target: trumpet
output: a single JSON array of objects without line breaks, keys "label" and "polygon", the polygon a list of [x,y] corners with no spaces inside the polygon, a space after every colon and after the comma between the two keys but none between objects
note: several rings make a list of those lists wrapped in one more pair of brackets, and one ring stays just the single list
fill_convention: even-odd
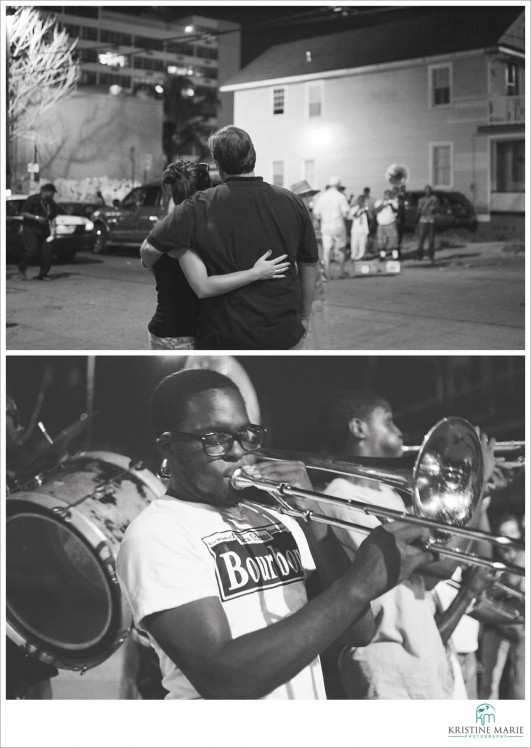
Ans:
[{"label": "trumpet", "polygon": [[[501,625],[509,623],[516,624],[525,624],[525,593],[505,584],[499,580],[494,580],[487,589],[480,593],[474,603],[470,615],[474,616],[477,610],[479,614],[478,619],[493,625]],[[449,579],[444,582],[452,588],[459,590],[461,585],[453,579]]]},{"label": "trumpet", "polygon": [[[369,533],[367,526],[352,521],[333,518],[288,502],[289,498],[351,508],[373,516],[406,522],[426,527],[432,531],[432,538],[422,547],[465,564],[481,565],[495,571],[525,576],[525,569],[516,565],[484,557],[444,545],[449,538],[455,535],[469,539],[522,550],[522,543],[504,535],[495,535],[466,527],[480,500],[483,487],[483,457],[480,441],[473,427],[462,418],[450,417],[441,420],[428,432],[419,451],[412,471],[406,468],[391,470],[386,462],[378,458],[350,461],[316,457],[308,454],[296,453],[298,458],[302,458],[308,468],[380,482],[411,495],[414,514],[352,499],[343,499],[250,475],[241,468],[235,469],[230,481],[234,489],[254,488],[267,493],[276,501],[278,512],[306,521],[313,521],[346,529],[356,529]],[[261,449],[262,456],[272,459],[282,459],[282,453]],[[252,499],[251,504],[271,506]]]}]

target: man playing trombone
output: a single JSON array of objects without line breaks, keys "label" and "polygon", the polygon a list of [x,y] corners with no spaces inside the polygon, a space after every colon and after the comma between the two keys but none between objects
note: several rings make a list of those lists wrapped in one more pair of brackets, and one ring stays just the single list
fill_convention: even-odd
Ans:
[{"label": "man playing trombone", "polygon": [[[308,602],[304,579],[315,566],[304,536],[296,522],[275,510],[242,502],[232,485],[237,468],[253,473],[254,452],[261,447],[264,428],[250,423],[242,396],[233,381],[213,370],[184,370],[165,378],[154,391],[151,412],[159,450],[169,463],[170,479],[166,494],[149,505],[127,528],[118,556],[117,573],[132,607],[136,625],[147,633],[158,654],[168,698],[255,699],[313,699],[326,698],[318,655],[338,638],[358,647],[370,640],[375,629],[369,603],[408,577],[419,566],[433,560],[432,554],[411,544],[428,540],[428,530],[397,522],[375,530],[358,548],[354,561],[317,596]],[[302,463],[278,463],[276,472],[288,476],[294,486],[308,481]],[[274,463],[267,468],[275,475]]]},{"label": "man playing trombone", "polygon": [[[470,601],[471,590],[464,585],[453,605],[436,620],[434,603],[430,591],[441,578],[450,577],[456,567],[455,561],[442,561],[431,566],[431,573],[415,573],[371,604],[377,622],[377,632],[370,645],[364,648],[344,646],[339,659],[341,679],[348,698],[441,699],[454,698],[459,691],[461,676],[459,669],[451,667],[446,642],[466,609],[461,600]],[[388,402],[377,394],[362,390],[335,393],[323,406],[321,420],[324,447],[357,457],[399,457],[402,452],[403,435],[394,422],[392,410]],[[388,486],[357,480],[336,479],[326,488],[326,493],[347,498],[352,496],[377,505],[405,508],[400,496]],[[336,530],[348,556],[352,558],[364,535],[358,532]],[[485,483],[494,466],[493,443],[482,434],[481,438],[485,467]],[[474,591],[483,587],[489,576],[484,570],[475,570],[468,580]],[[374,528],[380,522],[374,517],[359,515],[362,524]],[[478,510],[476,522],[483,522],[481,510]]]},{"label": "man playing trombone", "polygon": [[[454,603],[436,619],[435,605],[430,591],[441,578],[449,578],[455,570],[456,562],[446,560],[431,564],[370,602],[376,622],[376,631],[370,643],[363,646],[343,644],[339,658],[339,668],[344,697],[356,699],[451,699],[464,690],[458,665],[453,668],[445,644],[475,593],[486,585],[491,573],[480,569],[469,576],[470,589],[464,584]],[[402,433],[395,424],[390,404],[379,395],[365,390],[351,390],[333,393],[323,405],[320,429],[325,452],[360,458],[396,458],[402,453]],[[321,559],[325,585],[353,562],[366,534],[357,530],[309,523],[307,534],[314,557]],[[347,479],[337,477],[324,489],[327,496],[356,501],[403,512],[405,505],[398,493],[386,484],[352,476]],[[377,517],[348,507],[344,504],[316,503],[329,519],[362,524],[368,530],[381,525]],[[288,481],[293,468],[261,463],[255,467],[263,478],[276,477]],[[486,477],[490,475],[494,465],[493,442],[481,435]],[[331,689],[337,690],[331,666]],[[478,522],[482,512],[478,507],[474,521]],[[463,547],[463,540],[457,540],[454,545]],[[327,655],[338,653],[331,647]]]}]

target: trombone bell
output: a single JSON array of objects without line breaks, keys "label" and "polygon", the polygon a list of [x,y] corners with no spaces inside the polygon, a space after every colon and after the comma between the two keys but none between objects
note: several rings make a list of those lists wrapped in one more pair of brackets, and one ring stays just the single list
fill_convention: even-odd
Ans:
[{"label": "trombone bell", "polygon": [[[484,471],[483,455],[480,441],[473,427],[466,420],[456,417],[448,417],[438,422],[426,435],[417,457],[413,471],[412,486],[412,498],[414,513],[419,516],[452,526],[463,527],[471,520],[480,499],[483,487]],[[450,533],[437,532],[436,537],[441,540],[448,539]]]}]

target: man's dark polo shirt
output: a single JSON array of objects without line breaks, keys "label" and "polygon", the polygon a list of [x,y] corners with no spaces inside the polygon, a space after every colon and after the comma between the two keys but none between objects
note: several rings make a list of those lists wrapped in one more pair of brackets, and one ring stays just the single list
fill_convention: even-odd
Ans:
[{"label": "man's dark polo shirt", "polygon": [[[26,212],[48,218],[49,221],[53,220],[60,212],[58,205],[53,201],[45,202],[39,193],[31,195],[26,199],[22,207],[22,212]],[[24,216],[23,221],[23,230],[32,232],[38,235],[42,238],[46,238],[50,233],[50,229],[49,224],[43,224]]]},{"label": "man's dark polo shirt", "polygon": [[285,253],[292,264],[284,279],[259,281],[226,294],[204,300],[199,323],[197,347],[203,349],[289,349],[296,345],[305,332],[300,320],[300,288],[296,262],[315,264],[318,260],[317,242],[309,214],[301,199],[286,189],[265,183],[261,177],[229,177],[224,184],[198,193],[177,206],[148,236],[148,242],[161,252],[189,246],[202,258],[210,275],[224,274],[251,268],[259,257],[271,248],[271,259]]}]

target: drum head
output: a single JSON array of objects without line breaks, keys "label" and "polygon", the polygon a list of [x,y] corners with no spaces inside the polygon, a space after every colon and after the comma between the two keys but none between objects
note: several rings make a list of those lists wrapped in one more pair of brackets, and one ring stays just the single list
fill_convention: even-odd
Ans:
[{"label": "drum head", "polygon": [[[53,518],[27,513],[11,518],[7,539],[6,552],[7,585],[11,592],[8,603],[12,614],[33,637],[37,635],[47,644],[72,649],[84,649],[92,646],[102,639],[110,624],[111,596],[105,576],[96,558],[81,538]],[[38,621],[39,626],[38,632],[33,624]]]},{"label": "drum head", "polygon": [[56,663],[60,668],[65,655],[69,662],[68,666],[92,664],[91,660],[101,660],[101,652],[112,646],[119,623],[115,618],[120,608],[119,590],[114,588],[102,564],[84,538],[72,527],[34,506],[24,508],[17,502],[17,513],[8,517],[6,536],[6,603],[8,619],[19,633],[36,649],[57,655]]}]

